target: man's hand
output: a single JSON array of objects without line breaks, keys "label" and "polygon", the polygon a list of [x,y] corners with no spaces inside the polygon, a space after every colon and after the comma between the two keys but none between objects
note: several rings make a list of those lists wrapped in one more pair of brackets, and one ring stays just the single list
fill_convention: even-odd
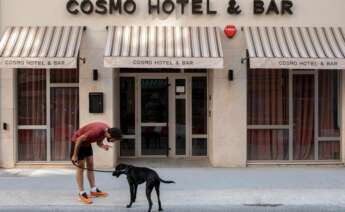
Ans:
[{"label": "man's hand", "polygon": [[105,151],[107,151],[111,148],[113,147],[109,145],[103,144],[102,147]]},{"label": "man's hand", "polygon": [[77,164],[78,162],[78,156],[77,155],[73,155],[72,158],[72,162]]}]

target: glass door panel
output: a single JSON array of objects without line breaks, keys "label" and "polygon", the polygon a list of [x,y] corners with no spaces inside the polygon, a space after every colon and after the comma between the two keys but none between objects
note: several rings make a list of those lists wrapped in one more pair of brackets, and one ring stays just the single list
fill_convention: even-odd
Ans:
[{"label": "glass door panel", "polygon": [[149,156],[150,155],[168,155],[169,134],[168,119],[169,114],[168,87],[168,79],[142,79],[141,82],[141,154]]}]

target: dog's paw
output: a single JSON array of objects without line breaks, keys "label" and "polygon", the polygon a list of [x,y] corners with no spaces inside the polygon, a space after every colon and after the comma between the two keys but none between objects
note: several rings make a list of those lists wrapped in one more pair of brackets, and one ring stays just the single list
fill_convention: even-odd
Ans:
[{"label": "dog's paw", "polygon": [[125,208],[131,208],[132,205],[130,204],[125,206],[127,207]]},{"label": "dog's paw", "polygon": [[159,211],[163,211],[163,209],[161,208],[159,208]]}]

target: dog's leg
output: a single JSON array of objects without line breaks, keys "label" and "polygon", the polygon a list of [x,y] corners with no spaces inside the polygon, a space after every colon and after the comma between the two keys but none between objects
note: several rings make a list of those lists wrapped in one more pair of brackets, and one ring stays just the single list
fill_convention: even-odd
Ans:
[{"label": "dog's leg", "polygon": [[132,206],[134,197],[134,185],[131,183],[129,183],[130,191],[130,203],[125,207],[130,208]]},{"label": "dog's leg", "polygon": [[151,212],[152,207],[153,203],[152,204],[151,194],[154,186],[153,183],[151,183],[147,182],[146,187],[146,193],[147,199],[149,203],[149,208],[148,212]]},{"label": "dog's leg", "polygon": [[137,192],[138,186],[136,183],[134,186],[134,197],[133,202],[136,202]]},{"label": "dog's leg", "polygon": [[159,211],[163,211],[161,204],[160,195],[160,182],[159,182],[155,184],[155,188],[157,196],[158,201]]}]

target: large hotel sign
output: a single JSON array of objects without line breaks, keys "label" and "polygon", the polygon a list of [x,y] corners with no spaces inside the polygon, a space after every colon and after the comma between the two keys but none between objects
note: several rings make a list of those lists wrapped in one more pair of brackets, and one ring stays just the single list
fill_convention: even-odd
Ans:
[{"label": "large hotel sign", "polygon": [[[226,10],[229,15],[237,15],[242,13],[241,4],[240,6],[239,0],[226,0],[226,5],[222,8],[212,8],[212,0],[97,0],[93,1],[89,0],[68,0],[66,4],[66,8],[69,13],[73,15],[86,14],[86,15],[97,14],[101,15],[122,14],[134,14],[139,9],[136,1],[147,1],[147,10],[149,14],[171,14],[175,12],[178,12],[183,15],[188,7],[193,15],[216,15],[220,9]],[[262,0],[253,0],[253,14],[258,15],[268,15],[272,14],[281,15],[293,15],[293,0],[270,0],[270,2]]]}]

